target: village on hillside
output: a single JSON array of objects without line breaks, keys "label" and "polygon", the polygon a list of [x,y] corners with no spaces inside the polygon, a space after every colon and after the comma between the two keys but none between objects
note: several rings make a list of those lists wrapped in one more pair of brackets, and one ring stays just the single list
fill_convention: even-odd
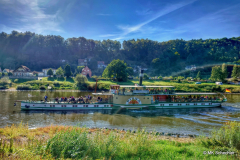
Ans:
[{"label": "village on hillside", "polygon": [[[3,70],[0,66],[0,73],[2,73],[2,75],[8,75],[10,79],[11,78],[28,78],[30,79],[36,77],[45,77],[49,76],[48,73],[49,70],[51,69],[53,73],[53,75],[56,75],[57,69],[55,68],[43,68],[42,71],[31,71],[31,69],[26,66],[22,65],[19,66],[13,70],[5,68]],[[88,66],[88,62],[92,59],[88,58],[84,58],[86,59],[78,59],[78,66],[81,66],[82,68],[80,73],[85,76],[90,78],[93,76],[92,73],[91,69]],[[97,68],[100,69],[104,70],[107,66],[104,61],[97,61]]]}]

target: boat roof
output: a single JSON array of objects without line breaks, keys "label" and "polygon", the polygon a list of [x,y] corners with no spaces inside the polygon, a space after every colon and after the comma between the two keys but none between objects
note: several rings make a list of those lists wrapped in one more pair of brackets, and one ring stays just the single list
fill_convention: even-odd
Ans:
[{"label": "boat roof", "polygon": [[94,95],[114,95],[111,93],[91,93]]},{"label": "boat roof", "polygon": [[140,88],[174,88],[174,86],[142,86],[128,85],[120,85],[120,87],[124,87],[127,88],[131,87]]},{"label": "boat roof", "polygon": [[174,95],[217,95],[217,93],[206,93],[202,92],[196,93],[198,92],[191,92],[193,93],[189,92],[185,92],[187,93],[179,92],[181,93],[174,93]]}]

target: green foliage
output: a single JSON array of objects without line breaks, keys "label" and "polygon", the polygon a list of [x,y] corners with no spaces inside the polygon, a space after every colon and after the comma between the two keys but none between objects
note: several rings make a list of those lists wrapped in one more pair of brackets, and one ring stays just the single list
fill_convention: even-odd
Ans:
[{"label": "green foliage", "polygon": [[60,77],[60,76],[64,76],[64,72],[62,68],[63,67],[59,67],[56,71],[56,75]]},{"label": "green foliage", "polygon": [[127,81],[127,70],[126,72],[127,67],[126,63],[123,63],[125,62],[118,59],[116,60],[114,60],[107,66],[102,75],[103,77],[112,78],[116,78],[117,81]]},{"label": "green foliage", "polygon": [[77,66],[77,70],[76,68],[78,74],[82,73],[82,69],[86,67],[84,66]]},{"label": "green foliage", "polygon": [[4,76],[8,76],[8,73],[4,73],[3,72]]},{"label": "green foliage", "polygon": [[18,79],[16,79],[15,78],[14,83],[17,83],[18,81]]},{"label": "green foliage", "polygon": [[227,67],[225,63],[223,63],[222,68],[222,80],[225,80],[227,77],[228,76]]},{"label": "green foliage", "polygon": [[221,77],[222,74],[220,66],[216,66],[212,67],[211,77],[209,78],[213,81],[216,81],[221,80],[222,75]]},{"label": "green foliage", "polygon": [[201,72],[199,71],[196,77],[197,80],[200,80],[201,78]]},{"label": "green foliage", "polygon": [[15,88],[18,90],[31,90],[31,86],[29,85],[19,85]]},{"label": "green foliage", "polygon": [[128,75],[129,76],[133,76],[134,72],[132,67],[128,67],[127,66],[126,71]]},{"label": "green foliage", "polygon": [[2,77],[2,72],[0,72],[0,77]]},{"label": "green foliage", "polygon": [[228,122],[225,124],[219,129],[215,129],[211,132],[211,136],[209,139],[203,138],[201,139],[201,143],[206,147],[211,148],[224,147],[226,151],[230,151],[229,150],[230,147],[232,151],[238,150],[239,152],[240,148],[240,123],[235,121],[233,122]]},{"label": "green foliage", "polygon": [[231,76],[233,79],[238,79],[236,78],[240,75],[240,71],[239,67],[236,66],[238,65],[234,65]]},{"label": "green foliage", "polygon": [[147,80],[148,78],[149,80],[149,77],[145,72],[143,75],[143,79]]},{"label": "green foliage", "polygon": [[77,87],[77,88],[82,89],[86,89],[88,80],[87,77],[81,74],[77,74],[75,78],[74,79],[75,83]]},{"label": "green foliage", "polygon": [[162,80],[164,78],[161,76],[159,76],[158,79]]},{"label": "green foliage", "polygon": [[68,79],[72,74],[70,65],[67,64],[64,69],[64,74]]},{"label": "green foliage", "polygon": [[53,74],[53,72],[51,68],[47,71],[47,75],[50,76],[54,75]]},{"label": "green foliage", "polygon": [[38,88],[41,90],[45,90],[47,88],[43,85],[42,85]]},{"label": "green foliage", "polygon": [[12,76],[14,74],[11,72],[6,73],[9,75],[7,76]]}]

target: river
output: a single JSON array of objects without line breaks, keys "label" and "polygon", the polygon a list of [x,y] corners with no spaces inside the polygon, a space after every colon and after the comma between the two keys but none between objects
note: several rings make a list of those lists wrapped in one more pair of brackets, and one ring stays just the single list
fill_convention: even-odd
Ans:
[{"label": "river", "polygon": [[[110,111],[106,110],[82,111],[67,112],[57,111],[21,111],[20,104],[14,105],[14,100],[24,100],[28,99],[33,100],[41,100],[46,94],[51,98],[64,96],[68,97],[72,96],[77,97],[90,94],[89,92],[78,92],[56,91],[51,92],[43,91],[0,91],[0,127],[3,127],[7,125],[17,124],[21,122],[29,124],[29,128],[33,128],[54,125],[67,125],[80,126],[105,128],[132,129],[130,130],[141,128],[139,129],[153,130],[161,132],[187,134],[204,134],[208,135],[213,128],[219,129],[226,121],[240,121],[240,94],[226,95],[228,102],[222,104],[222,108],[209,108],[187,109],[171,109],[147,111],[141,111],[133,110],[117,113],[114,110]],[[28,97],[29,93],[33,97]]]}]

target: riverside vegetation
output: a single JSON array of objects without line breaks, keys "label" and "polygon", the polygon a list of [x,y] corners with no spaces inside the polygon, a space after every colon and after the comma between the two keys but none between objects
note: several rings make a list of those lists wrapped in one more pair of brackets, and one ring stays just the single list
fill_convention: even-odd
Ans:
[{"label": "riverside vegetation", "polygon": [[[240,122],[226,122],[219,131],[213,130],[209,137],[202,136],[195,138],[177,138],[164,136],[160,136],[157,132],[148,133],[143,130],[139,130],[135,132],[106,129],[90,129],[85,127],[65,126],[51,126],[32,129],[28,129],[28,124],[24,125],[21,123],[18,125],[7,126],[3,128],[0,128],[0,158],[5,159],[56,159],[60,158],[67,159],[67,158],[74,159],[218,159],[239,159],[240,143]],[[224,154],[203,154],[204,151],[223,152],[234,152],[234,154],[222,155]]]},{"label": "riverside vegetation", "polygon": [[[87,90],[91,91],[95,90],[95,86],[96,84],[95,79],[92,78],[88,80],[83,78],[83,80],[79,79],[77,80],[80,82],[76,82],[73,78],[55,78],[51,77],[49,78],[46,77],[41,80],[32,80],[32,81],[21,79],[16,79],[12,82],[8,80],[5,80],[8,82],[1,82],[0,80],[0,85],[1,89],[11,88],[15,88],[18,90],[44,90],[48,89],[48,86],[51,86],[51,90],[74,90],[72,89],[81,90]],[[218,86],[214,83],[203,81],[202,80],[202,84],[195,84],[195,81],[180,80],[143,80],[143,85],[152,85],[175,86],[176,91],[185,92],[224,92],[226,88],[227,89],[231,89],[232,92],[239,93],[240,91],[240,86],[236,85],[228,85],[226,84]],[[137,79],[135,80],[129,80],[126,82],[117,82],[109,79],[105,79],[103,78],[98,80],[97,86],[97,90],[109,90],[111,85],[119,84],[120,85],[135,85],[133,84],[139,83]],[[3,84],[4,86],[1,85]]]}]

